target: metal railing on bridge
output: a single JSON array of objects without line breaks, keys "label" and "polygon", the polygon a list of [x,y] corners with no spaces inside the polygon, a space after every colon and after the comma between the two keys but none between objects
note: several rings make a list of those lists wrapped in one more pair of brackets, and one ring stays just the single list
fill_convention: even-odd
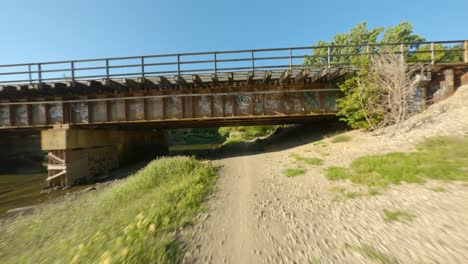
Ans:
[{"label": "metal railing on bridge", "polygon": [[[406,43],[399,43],[347,45],[312,46],[277,48],[185,53],[121,57],[46,62],[0,65],[0,85],[29,84],[52,82],[146,77],[161,76],[248,71],[258,71],[309,68],[328,68],[350,66],[352,59],[361,56],[368,56],[389,49],[393,52],[400,55],[409,63],[432,64],[453,62],[468,63],[468,40],[456,40],[454,41],[441,41]],[[305,59],[309,64],[304,64]]]}]

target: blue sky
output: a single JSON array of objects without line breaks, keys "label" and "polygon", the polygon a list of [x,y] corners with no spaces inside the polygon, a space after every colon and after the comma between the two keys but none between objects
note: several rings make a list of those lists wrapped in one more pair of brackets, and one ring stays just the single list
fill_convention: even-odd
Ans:
[{"label": "blue sky", "polygon": [[336,33],[346,31],[359,22],[367,21],[370,26],[393,26],[404,19],[414,24],[414,31],[430,40],[461,39],[468,39],[467,16],[468,0],[424,1],[395,0],[383,1],[339,1],[335,0],[319,1],[308,0],[302,1],[207,0],[166,0],[19,0],[0,0],[0,64],[93,58],[98,57],[125,56],[183,52],[313,45],[319,39],[328,40]]}]

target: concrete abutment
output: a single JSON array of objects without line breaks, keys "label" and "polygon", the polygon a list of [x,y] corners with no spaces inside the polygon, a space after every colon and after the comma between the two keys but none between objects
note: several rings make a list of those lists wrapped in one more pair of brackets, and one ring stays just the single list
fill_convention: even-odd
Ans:
[{"label": "concrete abutment", "polygon": [[165,155],[168,151],[168,146],[165,132],[160,130],[144,129],[129,129],[125,130],[121,129],[89,129],[71,128],[67,126],[59,126],[41,132],[41,149],[46,152],[46,157],[48,161],[47,168],[48,173],[46,181],[49,187],[59,186],[61,187],[73,185],[81,181],[84,181],[100,174],[106,173],[124,163],[133,161],[153,158],[159,155]]}]

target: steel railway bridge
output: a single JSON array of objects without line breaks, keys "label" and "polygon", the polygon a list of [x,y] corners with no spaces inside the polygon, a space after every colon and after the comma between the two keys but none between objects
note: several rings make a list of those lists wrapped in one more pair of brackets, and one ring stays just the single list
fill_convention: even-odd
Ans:
[{"label": "steel railway bridge", "polygon": [[188,127],[297,123],[316,119],[333,118],[336,112],[336,100],[340,95],[337,83],[354,74],[357,69],[349,62],[354,58],[371,55],[385,50],[396,53],[409,63],[421,65],[421,72],[418,85],[421,89],[423,101],[432,97],[437,98],[436,90],[443,90],[443,96],[451,94],[459,82],[468,82],[468,40],[431,42],[319,46],[187,53],[109,58],[0,65],[0,133],[22,130],[42,129],[42,149],[48,151],[49,169],[48,181],[50,185],[71,185],[76,180],[116,166],[126,154],[137,151],[146,153],[157,148],[164,148],[164,137],[159,130],[174,127]]}]

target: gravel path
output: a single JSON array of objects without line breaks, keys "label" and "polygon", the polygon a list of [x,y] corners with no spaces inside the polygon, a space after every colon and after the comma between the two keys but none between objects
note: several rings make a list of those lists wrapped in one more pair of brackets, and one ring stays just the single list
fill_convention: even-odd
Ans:
[{"label": "gravel path", "polygon": [[[209,201],[207,212],[200,215],[195,224],[185,235],[188,248],[183,263],[468,263],[468,185],[464,183],[431,181],[424,184],[404,184],[392,187],[374,196],[369,195],[366,189],[347,182],[330,182],[324,178],[324,169],[331,165],[346,165],[357,157],[373,153],[383,153],[395,150],[411,150],[418,139],[432,135],[431,131],[420,125],[420,131],[413,129],[410,137],[381,135],[375,136],[356,131],[346,132],[353,140],[334,144],[328,139],[323,140],[325,144],[312,144],[319,138],[331,136],[329,130],[311,132],[304,129],[291,128],[281,136],[273,137],[263,152],[252,150],[247,146],[237,150],[236,156],[215,161],[222,165],[218,188]],[[301,176],[290,178],[284,176],[283,169],[295,166],[296,161],[289,156],[293,153],[306,157],[321,157],[325,163],[320,166],[307,166],[307,172]],[[396,210],[407,212],[410,216],[406,221],[389,221],[385,219],[384,210]],[[464,121],[458,126],[450,124],[452,134],[463,134],[468,132]],[[346,198],[345,192],[355,192],[354,198]],[[456,123],[456,118],[444,114],[442,118],[453,118]]]}]

